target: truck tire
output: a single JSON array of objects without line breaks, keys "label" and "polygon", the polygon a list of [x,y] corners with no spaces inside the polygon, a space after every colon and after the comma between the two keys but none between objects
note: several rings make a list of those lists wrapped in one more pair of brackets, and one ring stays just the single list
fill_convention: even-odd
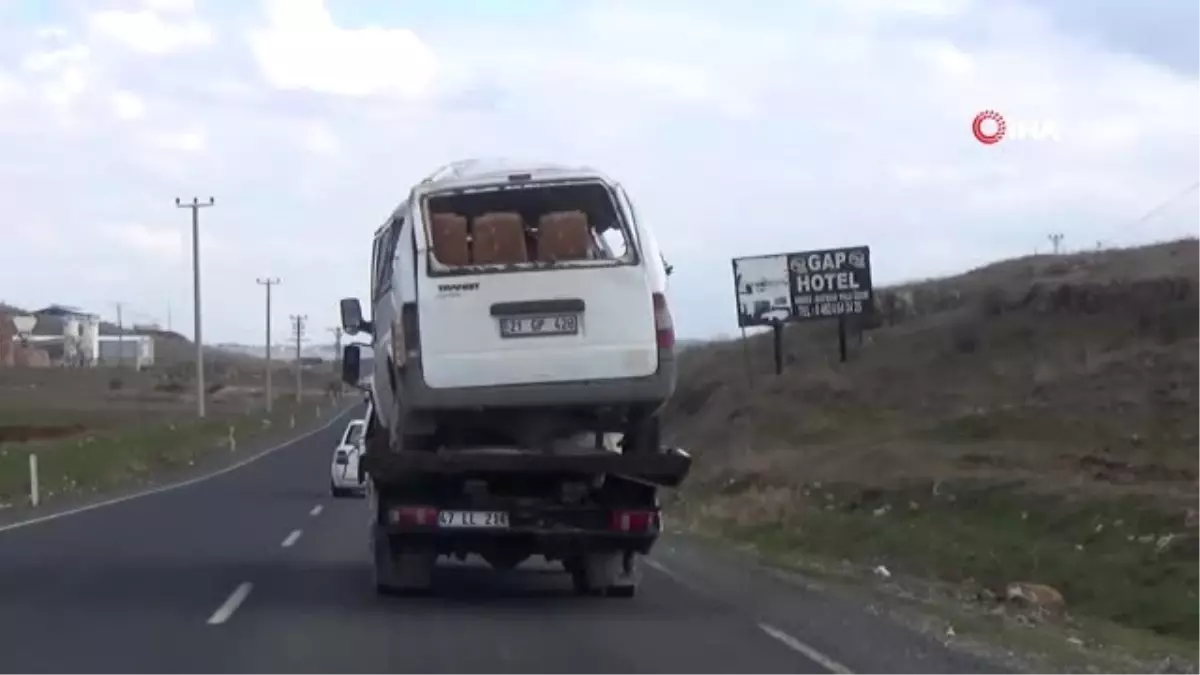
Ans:
[{"label": "truck tire", "polygon": [[627,598],[635,596],[640,575],[638,572],[636,555],[631,553],[612,552],[610,553],[590,553],[579,556],[567,562],[566,567],[571,575],[575,592],[580,595],[602,595]]},{"label": "truck tire", "polygon": [[432,587],[432,577],[437,555],[431,551],[414,550],[410,551],[398,550],[395,541],[376,527],[373,531],[373,580],[377,594],[389,596],[394,595],[413,595],[427,593]]},{"label": "truck tire", "polygon": [[609,585],[606,590],[606,594],[610,597],[625,598],[631,598],[635,596],[640,582],[641,576],[639,556],[632,552],[626,552],[621,555],[621,567],[616,577]]}]

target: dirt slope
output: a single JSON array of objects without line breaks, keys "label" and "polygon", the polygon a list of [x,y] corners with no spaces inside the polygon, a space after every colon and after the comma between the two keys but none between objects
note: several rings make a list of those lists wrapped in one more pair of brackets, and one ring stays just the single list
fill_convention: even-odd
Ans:
[{"label": "dirt slope", "polygon": [[1196,540],[1198,372],[1198,247],[1195,239],[1138,248],[1008,260],[955,277],[911,284],[883,293],[875,327],[851,338],[851,360],[837,363],[836,323],[795,325],[785,332],[787,372],[773,376],[770,335],[688,349],[682,356],[680,388],[667,413],[677,441],[697,455],[697,470],[683,498],[689,516],[716,528],[859,561],[887,561],[926,576],[978,582],[996,589],[1015,579],[1034,579],[1062,589],[1069,605],[1087,613],[1164,633],[1196,636]]}]

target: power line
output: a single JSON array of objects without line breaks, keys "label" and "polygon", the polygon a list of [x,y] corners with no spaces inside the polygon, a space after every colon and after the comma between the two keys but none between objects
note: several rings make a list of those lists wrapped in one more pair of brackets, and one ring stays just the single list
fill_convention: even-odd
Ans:
[{"label": "power line", "polygon": [[186,208],[191,210],[192,220],[192,245],[194,313],[194,339],[196,351],[196,377],[197,411],[198,417],[202,418],[206,417],[205,404],[205,395],[203,347],[201,317],[200,247],[199,242],[199,209],[214,206],[215,200],[210,196],[207,202],[201,202],[195,196],[192,201],[187,203],[183,202],[177,197],[175,201],[176,208]]},{"label": "power line", "polygon": [[256,279],[256,283],[265,287],[265,400],[266,412],[271,413],[273,401],[272,376],[272,339],[271,334],[272,312],[272,287],[280,283],[280,279],[268,277]]}]

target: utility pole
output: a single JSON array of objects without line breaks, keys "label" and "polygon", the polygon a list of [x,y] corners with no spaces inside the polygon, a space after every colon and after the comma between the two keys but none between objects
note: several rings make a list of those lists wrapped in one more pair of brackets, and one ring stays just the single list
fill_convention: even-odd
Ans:
[{"label": "utility pole", "polygon": [[191,202],[182,202],[178,197],[174,200],[177,208],[187,208],[191,210],[192,216],[192,225],[194,305],[194,339],[196,351],[196,377],[197,411],[198,417],[202,418],[206,417],[205,408],[205,391],[201,309],[201,285],[200,262],[199,227],[199,209],[214,206],[214,199],[210,196],[207,202],[201,202],[195,196]]},{"label": "utility pole", "polygon": [[295,395],[297,404],[301,403],[302,387],[302,372],[301,353],[303,336],[305,327],[306,315],[291,315],[293,326],[295,345],[295,384],[296,388]]},{"label": "utility pole", "polygon": [[1053,233],[1047,236],[1052,244],[1054,254],[1057,255],[1060,253],[1060,244],[1064,237],[1063,233]]},{"label": "utility pole", "polygon": [[272,287],[280,283],[279,278],[257,278],[257,283],[265,287],[265,357],[266,361],[265,380],[265,391],[266,411],[271,413],[273,401],[272,378],[272,349],[271,326],[272,319],[271,300]]},{"label": "utility pole", "polygon": [[334,336],[334,345],[335,351],[333,360],[335,364],[341,359],[341,354],[342,350],[341,343],[343,332],[340,326],[328,329]]},{"label": "utility pole", "polygon": [[118,369],[123,368],[124,363],[124,343],[123,336],[124,332],[122,312],[122,302],[116,302],[117,323],[118,329],[118,354],[117,365]]}]

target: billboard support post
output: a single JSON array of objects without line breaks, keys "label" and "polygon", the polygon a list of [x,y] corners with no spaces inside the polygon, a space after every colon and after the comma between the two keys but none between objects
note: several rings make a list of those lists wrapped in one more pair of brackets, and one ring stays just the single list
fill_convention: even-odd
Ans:
[{"label": "billboard support post", "polygon": [[776,321],[772,324],[774,353],[775,375],[781,375],[783,372],[783,333],[784,323]]}]

